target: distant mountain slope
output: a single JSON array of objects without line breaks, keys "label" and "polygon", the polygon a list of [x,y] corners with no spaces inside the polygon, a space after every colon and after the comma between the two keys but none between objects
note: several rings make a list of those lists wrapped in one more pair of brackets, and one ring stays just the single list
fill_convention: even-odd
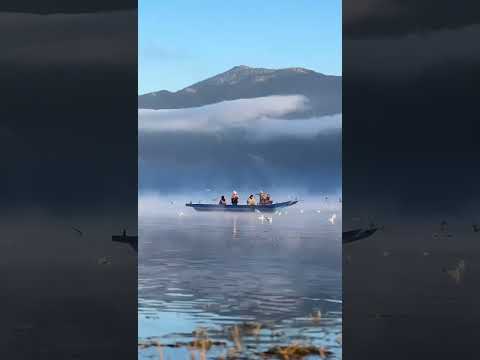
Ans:
[{"label": "distant mountain slope", "polygon": [[221,101],[245,98],[252,98],[273,95],[286,95],[297,94],[307,96],[310,101],[311,109],[307,114],[302,112],[302,116],[318,116],[338,113],[342,113],[342,76],[330,76],[318,73],[314,71],[302,68],[271,69],[255,68],[244,66],[237,66],[227,71],[176,92],[171,92],[164,90],[141,95],[138,99],[138,107],[146,109],[168,109],[193,107],[216,103]]}]

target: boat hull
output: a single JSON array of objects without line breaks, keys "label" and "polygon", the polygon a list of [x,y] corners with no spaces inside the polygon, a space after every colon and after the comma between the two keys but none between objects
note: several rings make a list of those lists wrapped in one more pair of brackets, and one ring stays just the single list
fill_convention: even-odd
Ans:
[{"label": "boat hull", "polygon": [[206,204],[201,204],[187,203],[186,206],[191,207],[197,211],[202,211],[206,212],[210,211],[221,212],[254,212],[257,210],[261,212],[274,212],[279,209],[291,206],[297,203],[299,201],[290,201],[265,205],[228,205]]}]

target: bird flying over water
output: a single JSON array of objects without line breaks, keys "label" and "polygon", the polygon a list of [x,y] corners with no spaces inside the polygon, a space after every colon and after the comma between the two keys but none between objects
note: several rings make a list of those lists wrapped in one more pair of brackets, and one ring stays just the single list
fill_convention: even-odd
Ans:
[{"label": "bird flying over water", "polygon": [[71,227],[73,230],[79,234],[79,236],[83,236],[83,232],[80,230],[74,227]]}]

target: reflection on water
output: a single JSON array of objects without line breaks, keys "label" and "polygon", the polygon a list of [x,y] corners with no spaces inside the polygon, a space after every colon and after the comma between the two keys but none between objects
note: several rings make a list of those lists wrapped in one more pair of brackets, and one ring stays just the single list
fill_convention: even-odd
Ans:
[{"label": "reflection on water", "polygon": [[[200,328],[203,336],[216,344],[207,351],[208,358],[226,357],[228,352],[235,351],[237,358],[257,358],[258,353],[277,345],[287,345],[294,342],[323,346],[334,352],[334,358],[341,358],[341,210],[337,210],[336,221],[331,224],[332,211],[328,209],[318,210],[298,206],[270,216],[268,220],[259,213],[244,214],[199,213],[170,204],[171,211],[156,215],[152,214],[140,216],[139,278],[139,344],[153,339],[163,345],[187,344],[198,338]],[[139,358],[158,358],[161,350],[163,358],[188,359],[192,355],[188,347],[147,347],[139,347]]]}]

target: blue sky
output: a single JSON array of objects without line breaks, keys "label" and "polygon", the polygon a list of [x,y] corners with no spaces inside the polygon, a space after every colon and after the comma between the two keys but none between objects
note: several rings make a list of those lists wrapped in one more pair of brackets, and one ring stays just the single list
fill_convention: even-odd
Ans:
[{"label": "blue sky", "polygon": [[342,25],[340,0],[272,0],[255,1],[181,0],[175,1],[139,0],[139,69],[138,94],[165,89],[175,91],[238,65],[273,68],[294,67],[303,67],[327,74],[340,75],[342,71],[341,34]]}]

